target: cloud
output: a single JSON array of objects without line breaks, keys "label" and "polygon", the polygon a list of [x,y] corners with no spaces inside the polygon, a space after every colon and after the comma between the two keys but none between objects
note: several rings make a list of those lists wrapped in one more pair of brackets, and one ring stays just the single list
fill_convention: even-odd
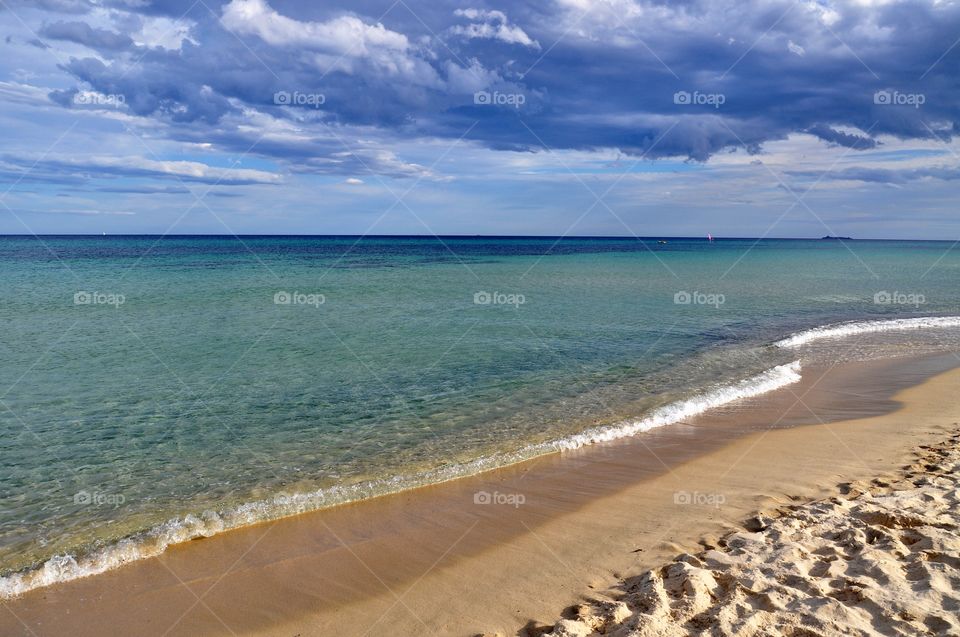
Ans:
[{"label": "cloud", "polygon": [[17,82],[6,82],[0,81],[0,98],[4,102],[38,106],[37,105],[49,103],[49,89],[47,89]]},{"label": "cloud", "polygon": [[806,130],[806,132],[814,135],[820,139],[830,143],[849,148],[860,150],[875,148],[878,144],[876,140],[861,134],[847,133],[836,130],[824,124],[815,124]]},{"label": "cloud", "polygon": [[185,41],[195,45],[198,44],[191,34],[195,24],[192,20],[185,19],[184,15],[179,15],[176,19],[163,16],[140,16],[135,20],[130,21],[137,27],[130,30],[131,37],[138,46],[152,47],[170,50],[181,50]]},{"label": "cloud", "polygon": [[470,39],[477,38],[498,40],[512,44],[518,44],[539,50],[540,46],[538,42],[532,39],[520,27],[509,24],[506,14],[496,10],[484,10],[469,8],[455,10],[453,15],[476,21],[466,25],[456,25],[450,28],[451,33]]},{"label": "cloud", "polygon": [[38,215],[66,215],[89,216],[133,216],[137,213],[130,211],[87,210],[77,209],[47,209],[37,210],[21,209],[16,211],[17,214]]},{"label": "cloud", "polygon": [[21,7],[38,8],[59,13],[70,14],[82,14],[87,13],[95,8],[95,3],[91,0],[13,0],[7,3],[15,7]]},{"label": "cloud", "polygon": [[129,36],[104,29],[91,27],[88,23],[77,21],[65,22],[61,21],[43,27],[39,33],[42,37],[74,42],[99,51],[117,51],[126,50],[133,46],[133,41]]},{"label": "cloud", "polygon": [[60,178],[71,177],[82,179],[128,177],[149,177],[215,185],[279,184],[283,179],[280,175],[260,170],[216,167],[193,161],[158,161],[139,157],[101,156],[82,156],[22,155],[7,154],[0,157],[0,169],[7,168],[13,175],[18,173],[18,167],[30,174],[36,173],[38,177],[48,172],[55,174]]},{"label": "cloud", "polygon": [[[124,96],[122,108],[98,110],[129,115],[155,135],[175,143],[211,143],[210,153],[252,152],[292,172],[439,177],[426,160],[414,161],[397,149],[400,144],[439,140],[497,150],[539,153],[554,151],[618,152],[633,158],[684,158],[704,162],[737,148],[757,154],[767,145],[806,131],[827,144],[859,151],[875,148],[881,135],[897,139],[951,139],[960,128],[960,92],[953,70],[960,61],[960,48],[952,46],[960,29],[960,5],[917,0],[868,6],[861,3],[796,3],[791,0],[680,3],[655,0],[563,0],[549,5],[523,0],[510,4],[509,13],[489,8],[456,8],[419,0],[381,15],[363,15],[363,5],[336,0],[324,4],[229,0],[214,14],[185,0],[142,3],[111,0],[109,12],[91,9],[81,22],[47,1],[41,27],[55,46],[71,43],[92,47],[100,56],[77,56],[75,47],[57,51],[61,81],[46,99],[76,110],[76,95]],[[926,96],[921,106],[875,103],[878,89]],[[277,92],[323,94],[323,102],[310,107],[274,103]],[[148,25],[177,25],[176,37],[163,45]],[[490,94],[489,103],[476,102],[474,93]],[[690,102],[677,102],[677,93],[690,94]],[[70,9],[80,11],[86,3],[70,3]]]},{"label": "cloud", "polygon": [[326,72],[333,70],[354,74],[368,66],[388,75],[404,77],[424,85],[437,85],[439,81],[435,70],[425,61],[412,54],[410,43],[405,35],[388,29],[379,23],[369,24],[352,15],[342,15],[324,22],[296,20],[278,13],[264,0],[233,0],[222,9],[221,23],[228,31],[240,35],[254,35],[273,47],[311,54],[307,59],[311,59],[314,66]]},{"label": "cloud", "polygon": [[181,186],[113,186],[109,187],[99,187],[94,189],[98,192],[114,193],[123,194],[147,194],[151,195],[160,194],[172,194],[179,195],[190,194],[189,189]]},{"label": "cloud", "polygon": [[853,167],[830,171],[825,174],[814,171],[788,171],[789,175],[839,181],[855,181],[867,183],[878,183],[890,185],[902,185],[910,182],[933,179],[943,181],[954,181],[960,178],[960,166],[938,166],[921,168],[895,169],[868,167]]},{"label": "cloud", "polygon": [[373,49],[388,49],[403,51],[409,47],[408,39],[402,34],[388,30],[381,24],[369,25],[352,16],[342,16],[326,22],[301,22],[282,15],[273,10],[265,0],[233,0],[223,7],[221,21],[228,30],[239,34],[256,35],[271,45],[286,47],[304,47],[310,49],[331,51],[339,54],[361,56],[368,53]]}]

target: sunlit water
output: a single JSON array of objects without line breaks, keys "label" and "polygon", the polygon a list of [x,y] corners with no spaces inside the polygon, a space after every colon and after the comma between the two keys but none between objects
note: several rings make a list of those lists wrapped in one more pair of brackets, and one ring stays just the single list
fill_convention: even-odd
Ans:
[{"label": "sunlit water", "polygon": [[960,330],[954,323],[899,326],[895,332],[856,328],[786,346],[775,342],[807,329],[839,322],[960,314],[960,256],[945,242],[686,240],[556,239],[185,237],[0,237],[0,319],[4,328],[0,377],[0,569],[3,595],[113,566],[199,534],[470,473],[545,452],[641,431],[730,399],[790,382],[798,359],[802,364],[956,349]]}]

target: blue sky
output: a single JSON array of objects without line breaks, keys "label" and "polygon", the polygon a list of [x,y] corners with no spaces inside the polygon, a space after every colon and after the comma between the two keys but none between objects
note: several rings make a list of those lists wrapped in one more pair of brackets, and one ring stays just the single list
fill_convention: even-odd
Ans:
[{"label": "blue sky", "polygon": [[606,0],[321,2],[282,0],[0,0],[0,119],[2,123],[0,233],[337,233],[793,236],[849,235],[866,238],[959,238],[958,189],[960,174],[960,5],[950,1],[752,2]]}]

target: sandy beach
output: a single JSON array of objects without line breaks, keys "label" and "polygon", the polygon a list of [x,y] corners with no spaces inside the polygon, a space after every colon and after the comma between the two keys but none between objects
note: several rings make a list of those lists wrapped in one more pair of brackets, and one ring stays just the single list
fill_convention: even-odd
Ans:
[{"label": "sandy beach", "polygon": [[[915,457],[920,447],[942,444],[955,433],[960,411],[952,401],[960,382],[952,355],[920,359],[851,364],[805,374],[805,380],[789,388],[627,440],[543,458],[479,476],[260,525],[177,546],[158,558],[140,561],[101,575],[40,589],[3,603],[0,631],[9,635],[118,634],[160,635],[235,634],[278,635],[508,635],[583,634],[584,626],[610,625],[610,630],[633,631],[644,606],[636,595],[656,596],[677,584],[691,596],[682,607],[698,617],[717,616],[733,623],[724,607],[738,603],[721,597],[714,609],[710,580],[728,582],[758,567],[738,557],[752,541],[784,561],[783,569],[807,569],[833,581],[842,576],[827,567],[813,539],[793,536],[855,520],[902,496],[878,494],[857,499],[823,500],[908,478],[919,483],[909,501],[911,520],[936,519],[948,495],[924,494],[924,489],[945,489],[940,464]],[[761,536],[746,532],[743,523],[760,511],[766,518],[785,511]],[[643,573],[672,563],[678,554],[695,555],[659,573],[682,569],[690,584]],[[643,634],[675,634],[690,627],[672,627],[655,618]],[[942,590],[956,564],[946,558],[929,562],[944,570]],[[935,628],[943,614],[931,610],[917,620]],[[942,530],[937,551],[950,555],[949,530]],[[585,604],[580,621],[569,610]],[[784,546],[763,543],[775,536]]]},{"label": "sandy beach", "polygon": [[893,480],[854,481],[840,485],[843,495],[761,512],[747,521],[743,530],[733,532],[697,554],[681,553],[672,562],[622,581],[622,596],[595,599],[575,609],[575,619],[560,619],[548,635],[554,637],[586,637],[599,634],[615,637],[713,634],[760,635],[830,635],[959,634],[958,610],[960,606],[960,479],[960,429],[942,442],[920,446],[913,461]]}]

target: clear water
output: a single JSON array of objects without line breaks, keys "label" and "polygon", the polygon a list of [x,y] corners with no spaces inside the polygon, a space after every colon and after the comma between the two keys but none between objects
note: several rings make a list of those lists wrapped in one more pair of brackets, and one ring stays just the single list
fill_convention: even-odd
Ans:
[{"label": "clear water", "polygon": [[[948,327],[819,340],[795,349],[772,344],[796,331],[842,321],[960,314],[960,253],[947,242],[685,240],[484,238],[182,237],[0,237],[0,357],[0,574],[74,567],[73,561],[121,543],[130,551],[240,524],[462,474],[517,459],[586,430],[642,417],[658,408],[795,361],[882,356],[957,348],[960,329]],[[277,293],[291,293],[292,303],[276,303]]]}]

